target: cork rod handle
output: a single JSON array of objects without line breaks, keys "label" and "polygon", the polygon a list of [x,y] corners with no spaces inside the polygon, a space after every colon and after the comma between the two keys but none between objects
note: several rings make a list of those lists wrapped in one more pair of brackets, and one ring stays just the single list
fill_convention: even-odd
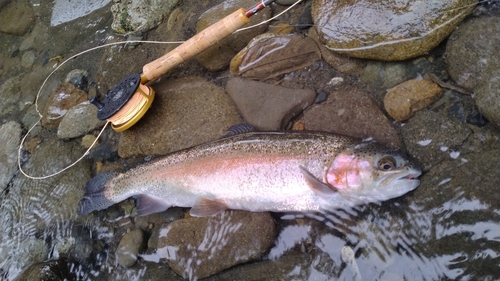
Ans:
[{"label": "cork rod handle", "polygon": [[245,15],[245,10],[241,8],[210,26],[163,56],[143,66],[143,74],[140,80],[146,80],[141,82],[145,83],[156,79],[181,63],[193,57],[232,33],[244,25],[249,22],[249,18]]}]

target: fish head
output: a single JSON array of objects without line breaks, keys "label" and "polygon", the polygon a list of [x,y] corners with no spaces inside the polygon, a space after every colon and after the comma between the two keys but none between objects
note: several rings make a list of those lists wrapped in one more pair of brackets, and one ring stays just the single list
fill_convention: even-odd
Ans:
[{"label": "fish head", "polygon": [[420,183],[418,179],[422,172],[419,166],[413,161],[397,150],[387,148],[372,142],[364,142],[348,148],[336,155],[331,164],[326,170],[324,182],[335,188],[342,196],[356,204],[363,204],[373,202],[379,202],[398,197],[418,187]]}]

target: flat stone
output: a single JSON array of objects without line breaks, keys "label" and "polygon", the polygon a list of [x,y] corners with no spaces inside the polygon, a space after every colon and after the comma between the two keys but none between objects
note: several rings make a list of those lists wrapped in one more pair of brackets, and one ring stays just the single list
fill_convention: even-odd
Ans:
[{"label": "flat stone", "polygon": [[316,61],[321,59],[321,53],[316,43],[309,37],[303,38],[302,36],[286,34],[287,35],[279,35],[266,33],[252,39],[252,41],[231,60],[230,69],[231,74],[253,79],[264,80],[310,66]]},{"label": "flat stone", "polygon": [[13,1],[0,10],[0,32],[16,35],[23,35],[27,32],[34,22],[36,17],[35,12],[32,6],[29,2],[25,1]]},{"label": "flat stone", "polygon": [[212,275],[230,267],[253,260],[263,255],[273,245],[276,235],[274,221],[268,212],[256,213],[230,210],[215,216],[199,218],[188,218],[175,221],[160,231],[158,242],[158,249],[156,255],[166,259],[170,267],[177,273],[185,278],[202,278]]},{"label": "flat stone", "polygon": [[305,130],[315,130],[326,131],[362,139],[370,137],[384,145],[395,148],[401,148],[402,146],[398,133],[391,122],[378,107],[374,101],[362,90],[358,88],[347,88],[342,91],[334,91],[329,94],[327,101],[320,104],[315,105],[304,112]]},{"label": "flat stone", "polygon": [[88,101],[85,101],[69,109],[60,122],[58,127],[57,136],[62,139],[66,139],[78,137],[101,127],[107,122],[97,119],[97,108],[92,104]]},{"label": "flat stone", "polygon": [[301,112],[306,108],[314,103],[316,95],[313,90],[301,89],[292,89],[279,86],[274,86],[270,84],[241,78],[231,78],[226,85],[226,90],[235,103],[241,115],[246,122],[259,130],[266,131],[280,130],[286,128],[290,120]]},{"label": "flat stone", "polygon": [[391,61],[396,60],[404,60],[424,54],[436,46],[452,32],[455,28],[467,15],[473,11],[477,0],[460,0],[433,2],[429,1],[402,1],[356,0],[341,0],[337,1],[323,0],[313,0],[312,13],[315,26],[322,41],[328,48],[336,52],[346,54],[353,57]]},{"label": "flat stone", "polygon": [[407,81],[396,86],[388,91],[384,98],[384,105],[385,109],[390,116],[397,121],[403,121],[411,117],[415,112],[424,108],[436,101],[443,95],[442,90],[438,85],[428,80],[415,79]]},{"label": "flat stone", "polygon": [[63,82],[50,94],[49,100],[45,109],[42,114],[43,116],[42,121],[42,125],[47,128],[56,128],[59,124],[64,116],[68,111],[69,109],[82,102],[87,100],[87,94],[83,91],[77,88],[69,82]]},{"label": "flat stone", "polygon": [[[251,39],[265,31],[268,25],[267,23],[250,29],[234,33],[221,40],[195,57],[198,62],[210,71],[217,71],[227,68],[233,56],[246,46]],[[250,7],[255,4],[255,0],[233,0],[231,1],[225,1],[215,6],[203,13],[200,17],[196,26],[196,32],[198,33],[230,14],[242,7]],[[250,22],[244,26],[249,26],[263,22],[271,17],[271,9],[265,9],[250,18]]]},{"label": "flat stone", "polygon": [[15,172],[17,168],[17,163],[18,151],[20,142],[21,134],[21,125],[14,121],[11,121],[4,124],[0,127],[0,190],[4,190],[13,177]]},{"label": "flat stone", "polygon": [[2,100],[0,103],[0,116],[9,114],[14,112],[18,110],[17,104],[21,96],[20,83],[21,76],[16,76],[18,77],[13,77],[1,82],[3,82],[0,87],[0,99]]},{"label": "flat stone", "polygon": [[118,246],[115,253],[116,255],[116,259],[118,264],[124,267],[131,267],[136,263],[139,251],[144,239],[144,234],[142,230],[138,228],[127,233],[122,237]]},{"label": "flat stone", "polygon": [[216,139],[226,134],[226,129],[235,124],[241,123],[236,107],[230,97],[226,95],[223,89],[198,77],[190,76],[184,78],[164,81],[154,86],[156,94],[153,104],[144,117],[132,127],[121,134],[118,150],[120,157],[125,158],[133,156],[161,155]]}]

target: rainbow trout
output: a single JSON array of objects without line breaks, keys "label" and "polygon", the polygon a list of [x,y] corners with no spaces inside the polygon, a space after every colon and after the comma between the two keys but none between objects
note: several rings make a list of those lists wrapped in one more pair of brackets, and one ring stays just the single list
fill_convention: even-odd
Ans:
[{"label": "rainbow trout", "polygon": [[139,166],[124,173],[100,173],[86,183],[85,194],[78,207],[78,214],[84,215],[96,210],[101,210],[130,197],[136,198],[138,216],[163,211],[172,206],[191,207],[190,213],[194,216],[207,216],[216,214],[228,209],[238,209],[257,212],[264,211],[282,212],[291,211],[303,212],[329,210],[374,202],[379,202],[400,196],[416,188],[421,183],[417,178],[421,173],[421,169],[413,162],[397,151],[383,147],[373,142],[364,142],[342,136],[321,132],[250,132],[229,137],[172,153],[156,161]]}]

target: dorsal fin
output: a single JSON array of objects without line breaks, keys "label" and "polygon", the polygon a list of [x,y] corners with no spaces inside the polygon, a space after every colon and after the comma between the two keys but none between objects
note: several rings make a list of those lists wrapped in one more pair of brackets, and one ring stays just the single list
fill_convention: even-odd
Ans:
[{"label": "dorsal fin", "polygon": [[336,193],[337,191],[335,188],[327,184],[322,182],[319,180],[305,168],[302,166],[299,167],[304,176],[307,183],[313,192],[319,196],[323,197],[327,197],[331,195]]}]

